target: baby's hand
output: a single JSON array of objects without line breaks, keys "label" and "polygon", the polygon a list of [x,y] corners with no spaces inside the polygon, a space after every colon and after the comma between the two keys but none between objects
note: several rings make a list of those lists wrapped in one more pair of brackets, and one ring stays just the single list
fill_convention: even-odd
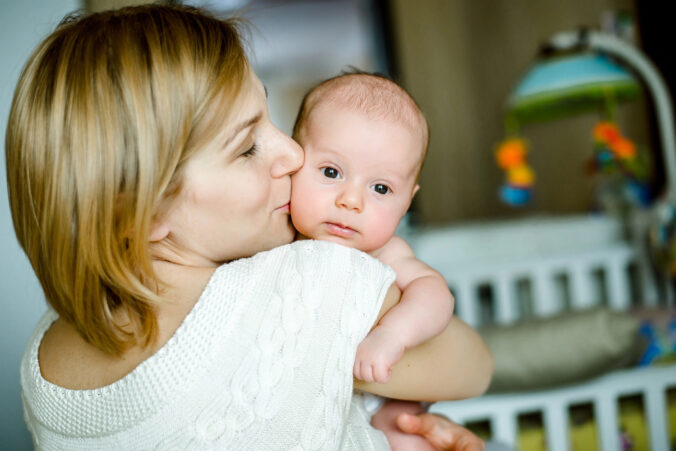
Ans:
[{"label": "baby's hand", "polygon": [[368,382],[387,383],[391,377],[391,367],[400,360],[405,350],[404,344],[395,330],[381,326],[376,326],[365,338],[358,347],[353,372],[355,378]]}]

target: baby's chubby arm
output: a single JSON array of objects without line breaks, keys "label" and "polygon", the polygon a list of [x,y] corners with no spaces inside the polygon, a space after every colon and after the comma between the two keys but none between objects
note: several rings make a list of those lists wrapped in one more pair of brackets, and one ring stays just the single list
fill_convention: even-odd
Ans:
[{"label": "baby's chubby arm", "polygon": [[394,236],[386,245],[374,254],[378,259],[392,267],[397,275],[396,284],[403,293],[400,302],[389,311],[363,341],[358,348],[354,369],[354,377],[369,382],[387,382],[390,378],[392,365],[400,360],[405,350],[417,346],[442,332],[448,324],[453,312],[454,300],[443,277],[436,271],[416,258],[410,246],[401,238]]},{"label": "baby's chubby arm", "polygon": [[[494,367],[493,357],[488,347],[476,331],[453,315],[447,327],[437,336],[411,349],[407,350],[401,360],[393,366],[391,380],[385,384],[355,380],[354,387],[363,391],[394,399],[432,401],[463,399],[480,395],[486,391],[490,382]],[[401,293],[396,285],[392,285],[385,298],[379,316],[379,320],[399,302]]]}]

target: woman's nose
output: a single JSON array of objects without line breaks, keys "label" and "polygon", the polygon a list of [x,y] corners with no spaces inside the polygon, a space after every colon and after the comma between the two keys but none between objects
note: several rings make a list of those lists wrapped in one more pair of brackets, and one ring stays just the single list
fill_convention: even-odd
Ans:
[{"label": "woman's nose", "polygon": [[273,163],[271,171],[273,177],[280,177],[288,175],[299,170],[303,164],[304,158],[304,153],[301,147],[291,138],[280,130],[277,131],[279,135],[278,150],[275,161]]},{"label": "woman's nose", "polygon": [[358,213],[362,211],[363,207],[363,201],[361,193],[358,187],[352,186],[346,183],[336,199],[336,206],[340,208],[345,208],[354,211]]}]

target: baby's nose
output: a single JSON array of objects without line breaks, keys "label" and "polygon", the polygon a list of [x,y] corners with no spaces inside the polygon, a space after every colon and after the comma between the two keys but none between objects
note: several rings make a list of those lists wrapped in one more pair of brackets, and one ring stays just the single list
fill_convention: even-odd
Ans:
[{"label": "baby's nose", "polygon": [[363,201],[361,193],[359,189],[355,187],[350,186],[346,186],[342,191],[338,197],[336,203],[338,207],[345,208],[356,211],[357,212],[361,212],[363,208]]}]

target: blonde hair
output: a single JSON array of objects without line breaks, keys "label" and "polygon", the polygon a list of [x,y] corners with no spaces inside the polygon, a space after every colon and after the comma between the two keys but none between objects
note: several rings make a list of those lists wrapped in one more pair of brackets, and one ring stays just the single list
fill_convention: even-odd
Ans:
[{"label": "blonde hair", "polygon": [[88,342],[106,353],[117,356],[136,344],[146,346],[157,337],[157,321],[153,308],[160,300],[160,282],[155,278],[147,242],[154,221],[181,187],[181,167],[205,142],[217,135],[234,109],[248,72],[248,64],[236,22],[216,19],[194,8],[148,5],[99,13],[79,18],[68,18],[40,44],[29,59],[16,88],[6,134],[6,155],[9,196],[15,232],[35,271],[50,305]]},{"label": "blonde hair", "polygon": [[390,120],[403,125],[415,133],[419,133],[421,140],[421,155],[418,167],[418,174],[426,154],[429,143],[429,128],[425,117],[418,105],[409,93],[393,81],[381,75],[358,72],[344,74],[325,80],[308,91],[302,101],[293,129],[293,138],[301,144],[308,125],[311,121],[311,113],[321,105],[327,104],[356,110],[376,120]]}]

